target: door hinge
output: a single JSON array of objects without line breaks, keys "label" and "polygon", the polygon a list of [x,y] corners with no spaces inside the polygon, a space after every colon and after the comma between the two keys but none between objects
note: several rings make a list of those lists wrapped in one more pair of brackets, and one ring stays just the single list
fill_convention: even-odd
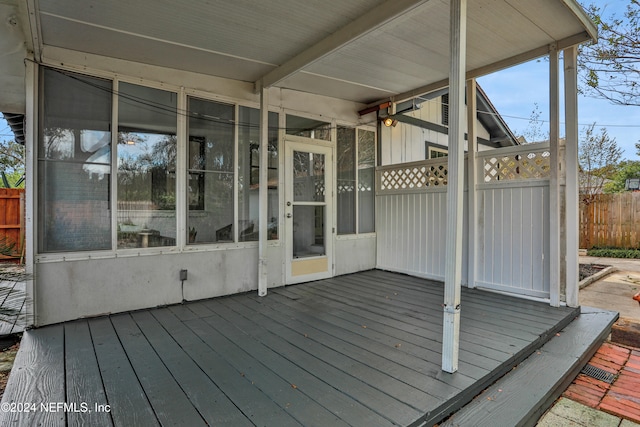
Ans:
[{"label": "door hinge", "polygon": [[332,229],[332,233],[335,234],[335,230],[336,231],[334,226]]}]

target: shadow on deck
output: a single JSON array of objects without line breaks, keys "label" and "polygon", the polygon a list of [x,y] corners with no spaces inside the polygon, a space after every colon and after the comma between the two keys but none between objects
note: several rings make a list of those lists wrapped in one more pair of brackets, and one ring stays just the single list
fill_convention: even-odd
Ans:
[{"label": "shadow on deck", "polygon": [[[579,315],[579,309],[551,307],[545,304],[463,287],[459,371],[451,375],[440,370],[441,354],[443,284],[389,272],[373,270],[326,280],[271,290],[267,297],[245,294],[55,325],[26,331],[2,403],[32,402],[37,406],[35,413],[0,413],[0,426],[16,420],[25,425],[207,425],[364,425],[369,426],[434,424],[469,402],[472,398],[527,357]],[[67,402],[67,407],[47,408],[60,402]]]}]

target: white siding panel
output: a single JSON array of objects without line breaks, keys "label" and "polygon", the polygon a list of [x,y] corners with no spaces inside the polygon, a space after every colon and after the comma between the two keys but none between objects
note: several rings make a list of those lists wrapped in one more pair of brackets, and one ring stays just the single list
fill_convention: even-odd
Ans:
[{"label": "white siding panel", "polygon": [[548,248],[549,219],[548,214],[548,185],[520,187],[510,185],[497,188],[485,188],[479,190],[479,200],[481,208],[481,217],[478,222],[481,235],[478,279],[479,286],[504,291],[545,298],[549,297],[548,273],[549,269]]},{"label": "white siding panel", "polygon": [[[549,298],[549,243],[548,180],[537,177],[533,179],[508,179],[478,184],[476,191],[479,211],[477,220],[478,240],[478,261],[477,286],[485,288],[543,298]],[[385,269],[440,280],[444,280],[445,254],[444,247],[447,221],[446,208],[446,186],[421,186],[405,184],[412,178],[405,175],[401,178],[388,171],[393,170],[400,174],[416,165],[399,165],[396,169],[386,166],[379,169],[379,176],[385,175],[387,181],[383,190],[379,188],[376,196],[378,225],[377,268]],[[463,260],[462,283],[466,284],[468,280],[468,224],[465,219],[463,242]],[[464,217],[468,218],[468,191],[464,191]],[[393,184],[393,179],[400,180],[400,184]],[[427,167],[433,163],[425,161]]]},{"label": "white siding panel", "polygon": [[[39,263],[35,265],[36,276],[41,278],[35,285],[40,304],[36,320],[38,326],[66,321],[83,317],[122,312],[161,305],[180,303],[183,298],[189,301],[257,290],[258,247],[230,248],[221,250],[125,257],[58,262]],[[269,287],[283,285],[281,263],[281,247],[271,245],[268,249],[269,263]],[[178,274],[181,269],[188,269],[188,278],[182,287]]]},{"label": "white siding panel", "polygon": [[440,280],[444,279],[444,253],[443,248],[446,225],[445,204],[446,194],[443,190],[436,191],[402,194],[390,194],[380,195],[376,197],[378,219],[378,225],[377,233],[378,237],[377,264],[378,268],[407,273]]},{"label": "white siding panel", "polygon": [[522,287],[525,282],[527,277],[531,277],[534,267],[532,262],[534,229],[532,220],[533,212],[527,207],[531,206],[532,200],[532,193],[531,188],[523,188],[522,191],[521,219],[523,225],[520,231],[521,232],[522,248],[522,262],[520,279],[517,283]]},{"label": "white siding panel", "polygon": [[530,231],[527,225],[523,220],[522,199],[522,189],[519,191],[511,191],[511,210],[515,212],[522,212],[520,216],[512,215],[511,233],[513,244],[511,248],[511,282],[515,287],[522,288],[522,269],[523,265],[522,252],[522,246],[524,242],[529,240]]},{"label": "white siding panel", "polygon": [[376,265],[376,235],[371,235],[349,236],[336,239],[334,247],[335,251],[335,274],[340,275],[373,269]]}]

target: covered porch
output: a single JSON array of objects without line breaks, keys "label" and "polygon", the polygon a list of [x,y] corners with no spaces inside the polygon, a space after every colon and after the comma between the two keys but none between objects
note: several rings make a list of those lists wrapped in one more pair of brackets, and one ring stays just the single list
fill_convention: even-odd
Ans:
[{"label": "covered porch", "polygon": [[[579,315],[579,308],[561,307],[475,289],[462,288],[462,302],[459,370],[452,374],[441,371],[443,283],[379,270],[374,270],[272,290],[265,298],[249,293],[48,326],[26,332],[2,404],[30,402],[38,406],[30,412],[0,412],[0,424],[64,426],[69,425],[258,425],[433,425],[469,402],[472,398],[553,338]],[[589,340],[602,341],[613,318],[610,314],[603,326],[590,323]],[[563,376],[556,369],[539,371],[536,377]],[[571,343],[571,347],[588,340],[583,337]]]}]

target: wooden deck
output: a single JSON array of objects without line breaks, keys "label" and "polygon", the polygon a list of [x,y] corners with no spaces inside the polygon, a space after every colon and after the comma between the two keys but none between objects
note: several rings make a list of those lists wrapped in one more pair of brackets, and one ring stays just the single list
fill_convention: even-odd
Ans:
[{"label": "wooden deck", "polygon": [[546,304],[463,288],[459,372],[448,375],[440,370],[443,288],[441,283],[375,270],[270,291],[263,299],[252,293],[56,325],[26,332],[2,403],[32,403],[31,412],[0,412],[0,425],[78,425],[107,426],[182,425],[373,426],[434,424],[460,407],[536,349],[579,314],[579,309],[553,308]]},{"label": "wooden deck", "polygon": [[27,321],[26,315],[28,304],[26,300],[26,281],[18,279],[14,280],[0,280],[0,336],[16,334],[24,331]]}]

